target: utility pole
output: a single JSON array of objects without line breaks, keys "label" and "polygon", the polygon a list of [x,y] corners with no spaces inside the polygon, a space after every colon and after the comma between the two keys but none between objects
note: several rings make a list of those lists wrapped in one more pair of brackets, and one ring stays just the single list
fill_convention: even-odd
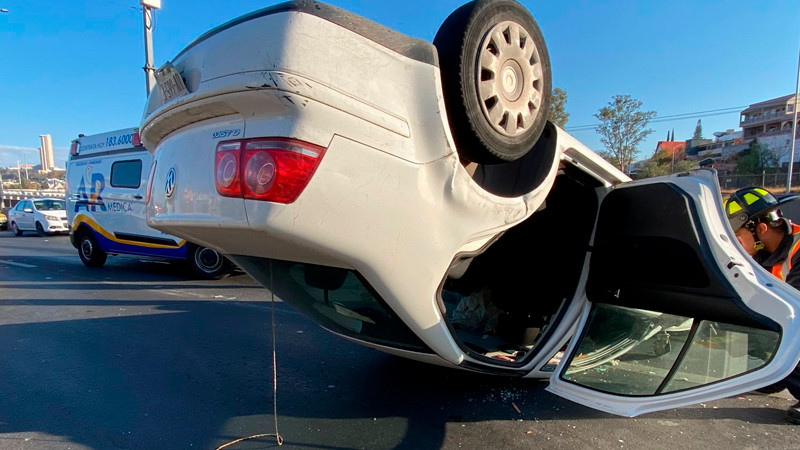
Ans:
[{"label": "utility pole", "polygon": [[674,173],[675,155],[675,150],[673,147],[672,152],[672,160],[670,174],[672,174]]},{"label": "utility pole", "polygon": [[2,213],[5,208],[5,196],[2,177],[2,172],[0,172],[0,213],[1,211]]},{"label": "utility pole", "polygon": [[786,194],[791,193],[791,187],[792,175],[794,160],[795,149],[797,128],[798,112],[798,93],[800,93],[800,53],[799,51],[798,60],[798,66],[796,84],[796,89],[794,101],[794,116],[792,124],[792,134],[790,154]]},{"label": "utility pole", "polygon": [[18,174],[18,179],[20,187],[21,190],[22,188],[22,183],[20,167],[20,162],[18,159],[17,162],[18,168],[17,166]]},{"label": "utility pole", "polygon": [[155,84],[155,78],[154,74],[156,69],[153,64],[152,28],[154,9],[161,9],[161,0],[139,0],[142,7],[143,15],[144,36],[145,54],[146,62],[143,68],[146,76],[146,95],[149,95]]}]

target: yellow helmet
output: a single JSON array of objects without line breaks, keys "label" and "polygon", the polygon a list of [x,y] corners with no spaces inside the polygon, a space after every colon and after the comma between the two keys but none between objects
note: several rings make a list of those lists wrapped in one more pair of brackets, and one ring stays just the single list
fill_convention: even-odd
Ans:
[{"label": "yellow helmet", "polygon": [[741,227],[762,216],[767,216],[770,212],[775,216],[770,218],[776,220],[783,216],[777,208],[781,205],[793,200],[797,199],[800,195],[793,195],[784,197],[779,200],[774,197],[770,192],[763,188],[759,187],[748,187],[735,191],[727,201],[725,205],[726,214],[733,230],[737,230]]}]

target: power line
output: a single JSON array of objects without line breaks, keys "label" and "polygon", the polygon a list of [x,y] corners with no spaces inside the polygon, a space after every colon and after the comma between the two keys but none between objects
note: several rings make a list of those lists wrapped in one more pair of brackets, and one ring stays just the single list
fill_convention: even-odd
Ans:
[{"label": "power line", "polygon": [[[653,123],[666,122],[691,118],[698,118],[715,116],[736,113],[738,113],[748,106],[735,106],[737,107],[732,107],[710,110],[687,113],[683,113],[664,116],[657,116],[647,123]],[[566,127],[565,130],[570,131],[580,131],[593,130],[600,124],[598,123],[590,125],[583,125]]]},{"label": "power line", "polygon": [[141,6],[132,6],[129,4],[124,3],[112,0],[95,0],[103,3],[112,4],[117,6],[121,6],[127,9],[133,9],[131,10],[141,11]]}]

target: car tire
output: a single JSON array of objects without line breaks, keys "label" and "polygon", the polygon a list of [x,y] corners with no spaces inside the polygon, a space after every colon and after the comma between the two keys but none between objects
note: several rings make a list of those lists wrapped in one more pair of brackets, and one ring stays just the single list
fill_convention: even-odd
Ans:
[{"label": "car tire", "polygon": [[515,0],[476,0],[459,7],[443,23],[433,40],[439,56],[443,95],[451,131],[460,159],[483,164],[493,164],[517,160],[526,154],[538,140],[547,121],[551,98],[551,67],[543,36],[537,24],[529,12]]},{"label": "car tire", "polygon": [[771,385],[770,385],[757,389],[757,392],[768,394],[772,394],[780,392],[787,388],[786,384],[783,380],[779,382]]},{"label": "car tire", "polygon": [[22,236],[23,232],[19,228],[16,222],[11,222],[11,223],[10,227],[12,232],[17,236]]},{"label": "car tire", "polygon": [[107,259],[107,253],[101,249],[95,237],[88,231],[84,231],[79,236],[79,242],[78,249],[79,255],[83,263],[88,267],[102,267],[105,263]]},{"label": "car tire", "polygon": [[218,280],[229,276],[232,270],[231,263],[223,256],[215,250],[205,247],[193,244],[188,244],[188,259],[189,265],[193,273],[201,278]]},{"label": "car tire", "polygon": [[42,237],[47,235],[47,234],[44,229],[40,222],[36,222],[35,228],[38,235],[38,236]]}]

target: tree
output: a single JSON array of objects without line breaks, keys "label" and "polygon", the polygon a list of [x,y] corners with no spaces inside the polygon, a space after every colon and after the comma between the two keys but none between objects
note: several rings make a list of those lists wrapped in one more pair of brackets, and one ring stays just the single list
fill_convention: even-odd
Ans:
[{"label": "tree", "polygon": [[684,172],[698,168],[698,166],[696,162],[687,159],[675,162],[671,169],[671,173],[677,173]]},{"label": "tree", "polygon": [[663,149],[660,151],[656,151],[652,157],[644,162],[639,169],[636,178],[647,178],[683,172],[696,168],[697,164],[693,161],[688,160],[686,155],[685,150],[678,150],[674,155],[669,151]]},{"label": "tree", "polygon": [[779,158],[766,144],[760,142],[755,138],[750,144],[748,148],[741,153],[736,162],[736,172],[740,174],[761,174],[765,169],[777,167]]},{"label": "tree", "polygon": [[665,164],[654,158],[650,158],[643,163],[640,167],[637,174],[637,178],[648,178],[670,174],[669,173],[670,168],[668,164]]},{"label": "tree", "polygon": [[33,180],[28,179],[24,179],[22,180],[21,181],[21,188],[24,189],[40,189],[40,187],[39,183]]},{"label": "tree", "polygon": [[601,137],[601,141],[607,149],[599,154],[622,171],[634,160],[638,152],[637,145],[654,131],[646,126],[652,118],[656,116],[656,111],[640,111],[642,102],[633,98],[629,95],[615,95],[608,105],[600,109],[594,116],[602,122],[594,129]]},{"label": "tree", "polygon": [[556,125],[562,128],[566,127],[569,117],[569,113],[566,112],[565,106],[567,102],[567,95],[566,91],[556,86],[553,90],[548,117],[548,119]]},{"label": "tree", "polygon": [[702,120],[698,119],[694,133],[692,139],[703,139],[703,133],[701,121]]}]

